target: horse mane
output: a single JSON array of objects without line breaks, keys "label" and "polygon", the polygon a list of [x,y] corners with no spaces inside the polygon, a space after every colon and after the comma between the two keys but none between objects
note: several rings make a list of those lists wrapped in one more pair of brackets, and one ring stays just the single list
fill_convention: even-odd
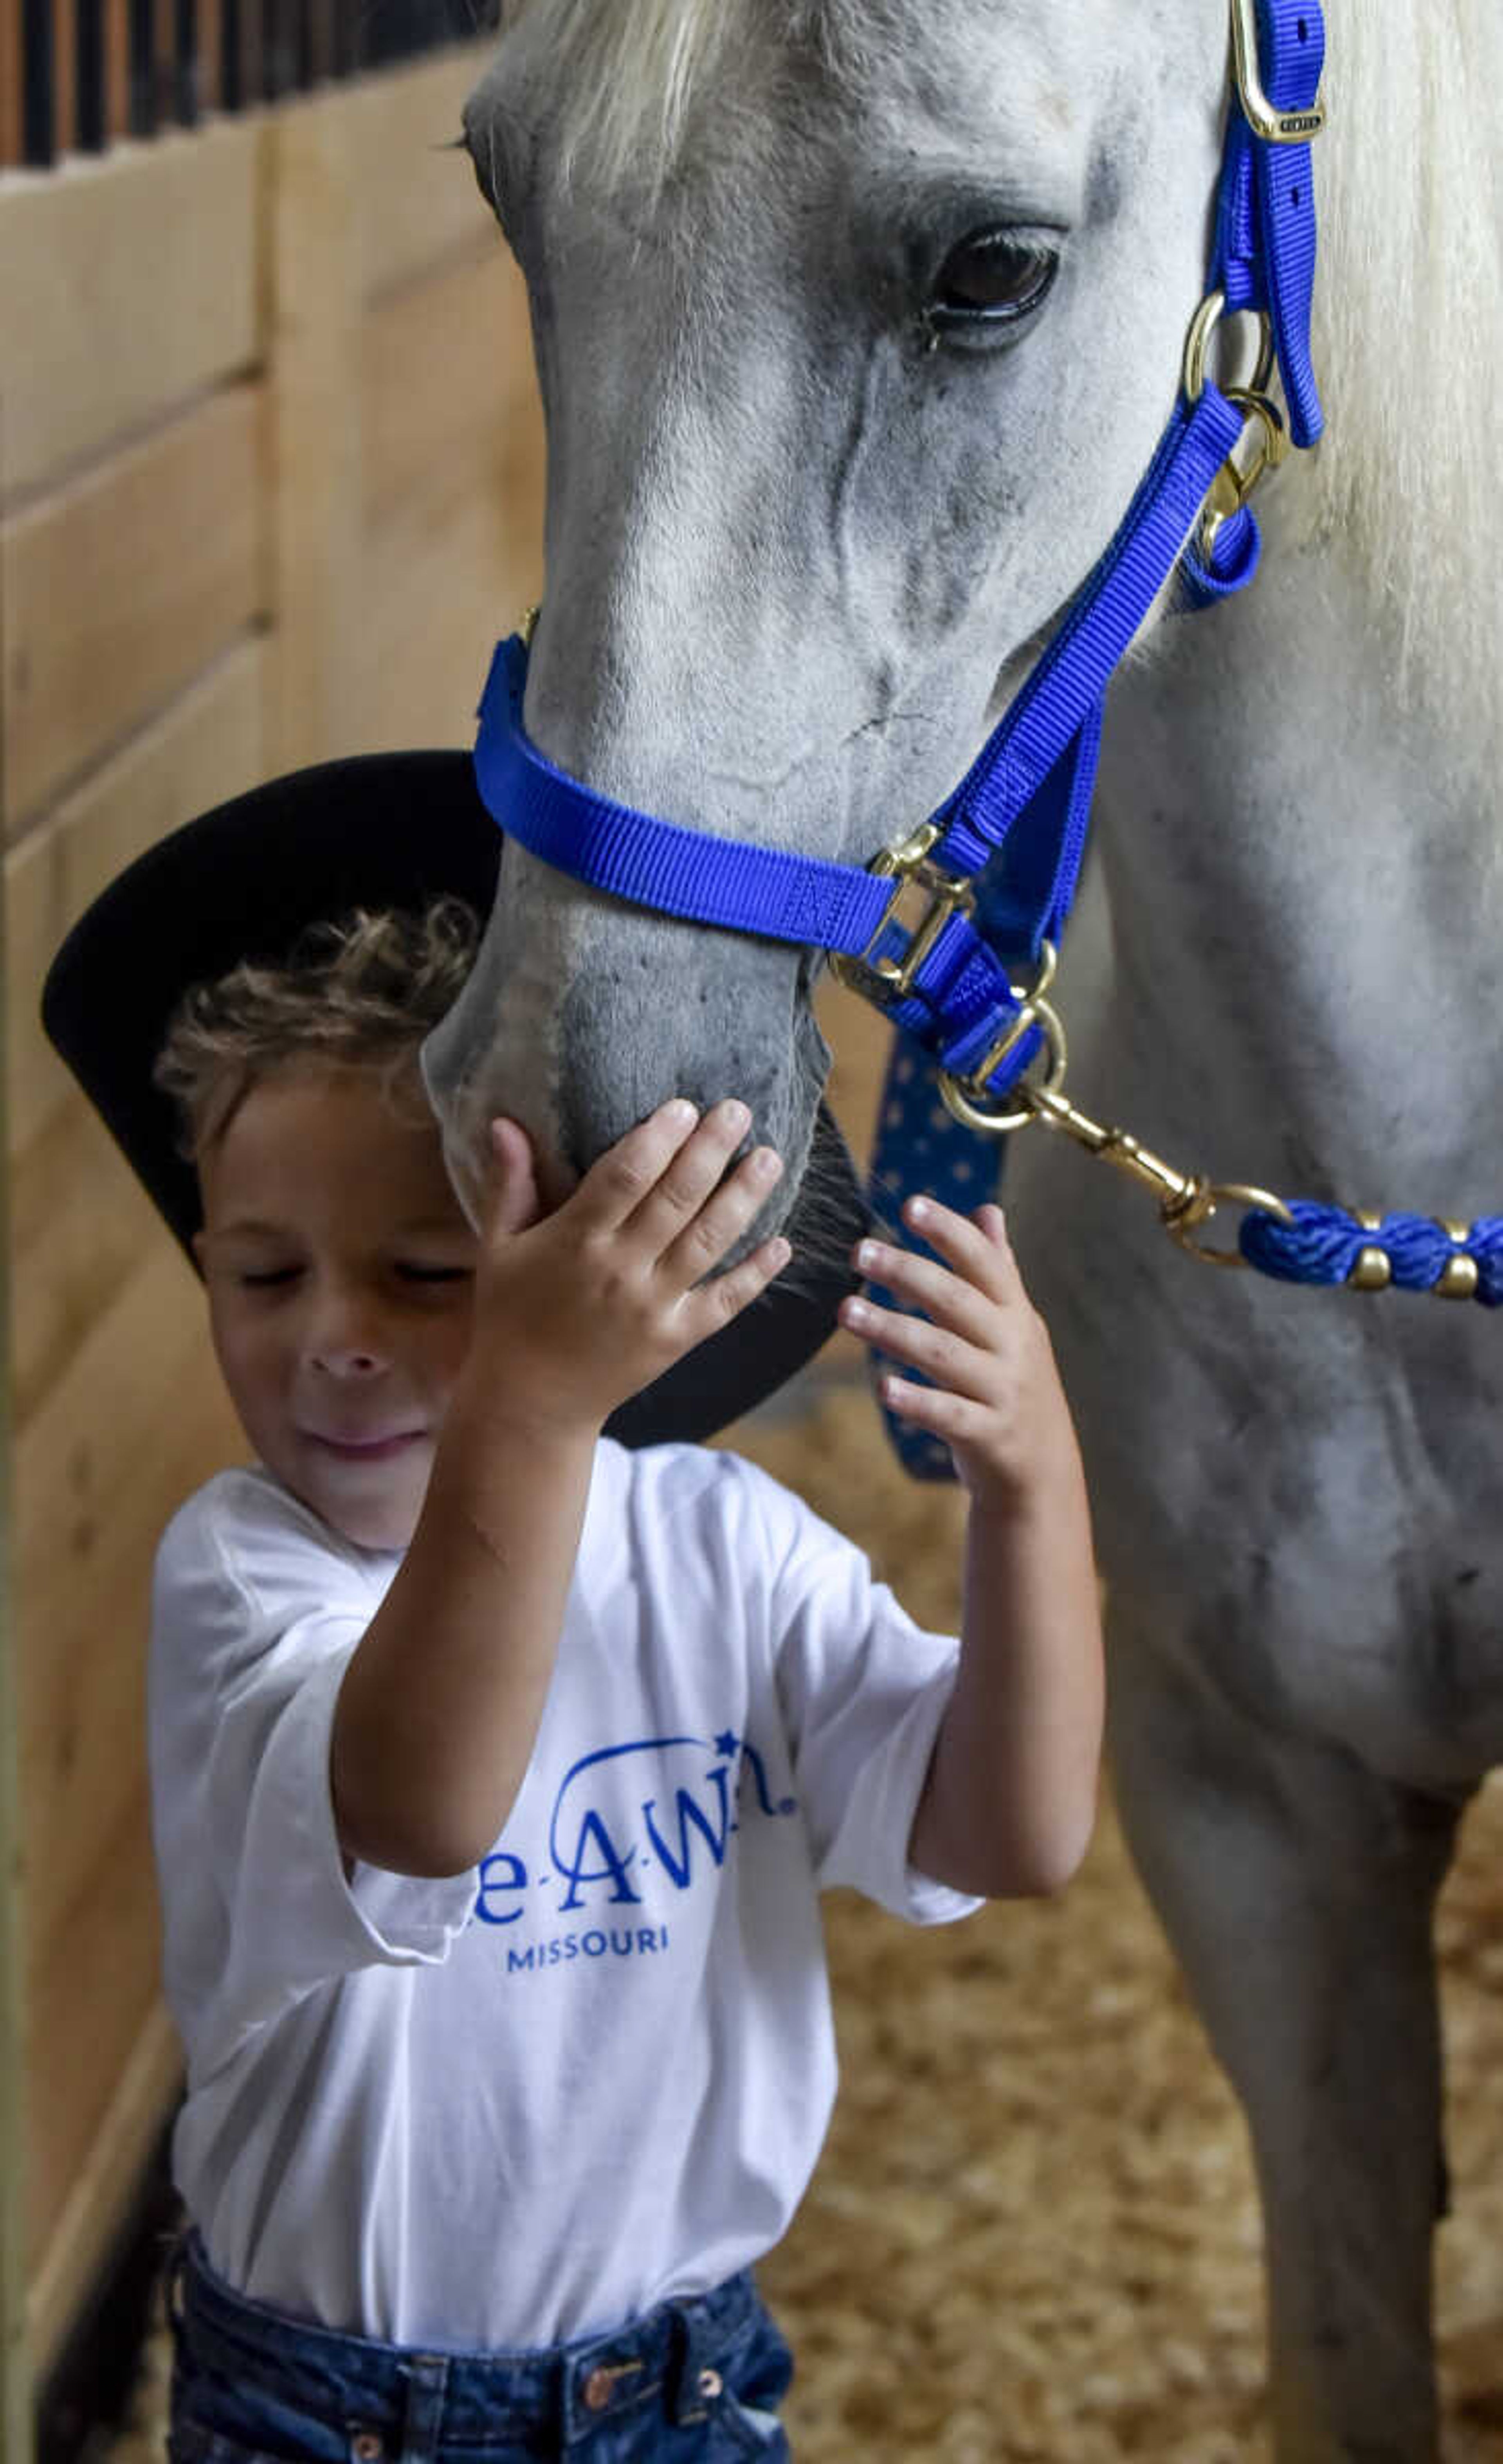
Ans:
[{"label": "horse mane", "polygon": [[[1286,473],[1277,495],[1295,541],[1322,547],[1337,538],[1365,564],[1374,594],[1392,614],[1399,647],[1398,690],[1424,697],[1454,742],[1494,754],[1503,738],[1503,602],[1498,580],[1495,368],[1503,342],[1503,179],[1493,116],[1503,82],[1503,12],[1494,0],[1417,0],[1379,8],[1370,0],[1326,0],[1331,26],[1330,124],[1314,148],[1322,251],[1316,286],[1315,362],[1327,405],[1329,433],[1307,471]],[[903,0],[761,0],[754,10],[723,0],[501,0],[502,29],[545,7],[564,89],[572,95],[564,151],[595,153],[608,178],[629,170],[654,183],[670,174],[697,97],[736,93],[733,44],[751,31],[814,45],[832,65],[898,39]]]},{"label": "horse mane", "polygon": [[1503,73],[1503,10],[1472,0],[1418,0],[1376,10],[1368,0],[1328,0],[1332,38],[1328,127],[1314,147],[1320,241],[1314,340],[1329,429],[1309,472],[1288,472],[1272,485],[1293,514],[1293,539],[1320,548],[1338,537],[1365,567],[1375,593],[1392,614],[1399,649],[1398,690],[1426,702],[1456,747],[1472,746],[1494,774],[1503,736],[1503,604],[1496,468],[1497,408],[1492,379],[1503,345],[1503,177],[1494,119]]}]

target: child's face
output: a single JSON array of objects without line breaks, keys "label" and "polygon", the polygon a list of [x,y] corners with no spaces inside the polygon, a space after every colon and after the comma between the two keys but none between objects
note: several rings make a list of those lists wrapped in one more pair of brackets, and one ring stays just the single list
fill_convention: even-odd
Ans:
[{"label": "child's face", "polygon": [[253,1088],[200,1167],[206,1223],[198,1242],[217,1357],[243,1427],[264,1464],[340,1533],[367,1548],[401,1549],[409,1541],[422,1505],[437,1437],[467,1350],[476,1243],[444,1171],[438,1132],[409,1104],[399,1117],[373,1075],[355,1069],[297,1067],[280,1070]]}]

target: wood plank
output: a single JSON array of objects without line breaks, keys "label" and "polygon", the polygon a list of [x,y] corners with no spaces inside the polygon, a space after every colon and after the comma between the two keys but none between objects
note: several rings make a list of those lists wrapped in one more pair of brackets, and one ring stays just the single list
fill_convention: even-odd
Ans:
[{"label": "wood plank", "polygon": [[7,831],[14,838],[30,818],[177,693],[262,612],[265,603],[258,514],[262,475],[262,388],[243,384],[215,394],[144,444],[114,458],[101,472],[0,525],[0,591],[7,612],[6,659],[0,704],[7,743]]},{"label": "wood plank", "polygon": [[156,124],[160,128],[170,128],[179,118],[176,85],[176,45],[175,0],[151,0],[151,27]]},{"label": "wood plank", "polygon": [[367,299],[413,278],[489,232],[498,255],[505,246],[479,190],[467,154],[454,150],[464,100],[493,56],[494,37],[449,51],[414,68],[358,80],[325,106],[343,114],[356,209],[361,291]]},{"label": "wood plank", "polygon": [[[37,2258],[95,2140],[158,1969],[155,1888],[148,1845],[142,1704],[150,1564],[158,1532],[175,1507],[212,1468],[245,1453],[208,1354],[200,1299],[183,1264],[158,1231],[142,1272],[93,1332],[17,1446],[18,1562],[24,1641],[20,1709],[26,1837],[47,1847],[35,1859],[29,1969],[30,2240]],[[99,1395],[111,1396],[112,1412],[99,1416]]]},{"label": "wood plank", "polygon": [[[247,1455],[210,1357],[202,1300],[187,1266],[162,1235],[137,1276],[97,1326],[15,1448],[15,1575],[21,1630],[18,1710],[25,1837],[47,1845],[30,1874],[28,1918],[33,1967],[94,1868],[102,1829],[118,1816],[139,1782],[143,1742],[143,1685],[151,1566],[160,1533],[184,1498],[218,1466]],[[112,1397],[107,1416],[98,1410],[99,1395]]]},{"label": "wood plank", "polygon": [[55,86],[54,101],[55,143],[59,152],[69,152],[77,148],[77,59],[75,9],[75,0],[52,0],[53,46]]},{"label": "wood plank", "polygon": [[68,1080],[62,1100],[41,1132],[13,1162],[10,1173],[9,1208],[15,1310],[11,1335],[11,1420],[17,1432],[36,1418],[91,1330],[138,1270],[143,1252],[156,1241],[158,1221],[147,1196],[80,1092]]},{"label": "wood plank", "polygon": [[217,112],[221,106],[222,89],[222,13],[220,0],[196,0],[196,59],[195,77],[197,107],[200,118]]},{"label": "wood plank", "polygon": [[[222,1398],[206,1387],[206,1416],[181,1399],[182,1375],[148,1424],[161,1431],[166,1447],[149,1474],[118,1485],[112,1507],[95,1527],[101,1542],[80,1627],[47,1634],[45,1652],[28,1600],[26,1629],[32,1647],[24,1717],[27,1836],[49,1844],[36,1890],[28,1963],[29,2242],[34,2271],[49,2247],[53,2228],[106,2123],[110,2101],[159,1971],[159,1919],[150,1846],[141,1705],[149,1567],[156,1528],[200,1479],[232,1450],[218,1426]],[[139,1428],[139,1400],[126,1395],[126,1410]],[[68,1673],[61,1689],[50,1682],[60,1669]]]},{"label": "wood plank", "polygon": [[[252,365],[259,352],[257,283],[257,127],[221,121],[190,137],[170,136],[148,147],[71,161],[46,181],[17,184],[0,196],[0,364],[7,372],[0,497],[9,502],[206,387]],[[108,18],[112,119],[120,107],[122,27],[113,1]]]},{"label": "wood plank", "polygon": [[100,2121],[41,2249],[28,2308],[31,2345],[41,2376],[50,2368],[107,2255],[117,2222],[137,2191],[164,2121],[176,2102],[183,2077],[183,2054],[168,2012],[159,2000],[149,2009]]},{"label": "wood plank", "polygon": [[[5,988],[10,1141],[12,1156],[30,1144],[74,1089],[73,1081],[43,1035],[38,1011],[42,979],[66,931],[107,882],[140,852],[175,826],[265,777],[263,712],[267,654],[264,637],[254,636],[236,646],[71,798],[58,804],[6,860],[8,955]],[[18,1339],[24,1354],[38,1298],[33,1290]],[[76,1205],[64,1208],[58,1230],[88,1214],[80,1194]],[[23,1355],[18,1372],[24,1389],[30,1375]]]},{"label": "wood plank", "polygon": [[21,33],[22,0],[0,0],[0,170],[20,164],[22,149],[22,113],[23,73]]},{"label": "wood plank", "polygon": [[[8,1412],[11,1281],[9,1246],[0,1236],[0,2454],[25,2464],[31,2455],[32,2378],[27,2339],[24,2210],[15,2188],[24,2178],[29,2120],[24,2065],[25,1993],[23,1823],[20,1794],[17,1699],[19,1630],[11,1577],[11,1423]],[[0,892],[0,964],[5,957],[5,904]],[[4,1073],[0,1070],[0,1133],[4,1126]]]},{"label": "wood plank", "polygon": [[[542,465],[542,414],[537,393],[525,289],[515,264],[484,244],[390,297],[367,316],[361,340],[365,521],[377,528],[414,495],[453,497],[455,484],[449,467],[463,459],[468,485],[478,462],[481,484],[536,489]],[[513,465],[519,445],[509,431],[515,424],[525,431],[525,463]]]},{"label": "wood plank", "polygon": [[48,1944],[31,1969],[28,2063],[33,2107],[26,2200],[30,2277],[33,2284],[72,2186],[89,2158],[125,2064],[159,1991],[160,1925],[144,1788],[122,1829],[99,1837],[98,1868],[67,1915],[67,1931]]},{"label": "wood plank", "polygon": [[354,717],[352,688],[358,641],[365,619],[361,555],[362,434],[356,378],[360,331],[356,205],[352,192],[345,113],[321,101],[276,113],[267,127],[271,209],[270,449],[275,634],[270,704],[271,749],[277,771],[310,762],[349,742]]},{"label": "wood plank", "polygon": [[[530,355],[519,329],[519,287],[504,275],[497,286],[473,265],[399,295],[367,321],[365,391],[367,455],[366,625],[361,640],[360,746],[371,750],[411,743],[467,744],[474,739],[474,710],[493,641],[542,590],[544,440]],[[443,407],[433,397],[441,389],[407,385],[410,401],[402,402],[404,358],[410,365],[443,365]],[[468,301],[474,331],[467,341],[459,332]],[[430,451],[424,419],[436,429],[439,442]]]},{"label": "wood plank", "polygon": [[106,139],[111,142],[127,135],[129,119],[129,49],[128,0],[104,0],[104,81]]},{"label": "wood plank", "polygon": [[542,557],[536,510],[497,491],[484,497],[464,490],[450,506],[438,508],[428,521],[412,507],[404,520],[387,522],[367,557],[369,621],[360,646],[363,663],[357,750],[395,749],[405,744],[466,745],[474,742],[475,711],[494,641],[540,593]]}]

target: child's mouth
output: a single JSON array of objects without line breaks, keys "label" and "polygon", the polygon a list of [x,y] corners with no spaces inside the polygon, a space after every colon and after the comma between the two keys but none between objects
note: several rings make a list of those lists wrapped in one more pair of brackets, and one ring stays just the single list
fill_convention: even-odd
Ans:
[{"label": "child's mouth", "polygon": [[338,1438],[312,1431],[306,1433],[312,1443],[338,1460],[354,1463],[374,1463],[392,1459],[419,1441],[424,1433],[419,1429],[411,1429],[384,1437],[350,1439]]}]

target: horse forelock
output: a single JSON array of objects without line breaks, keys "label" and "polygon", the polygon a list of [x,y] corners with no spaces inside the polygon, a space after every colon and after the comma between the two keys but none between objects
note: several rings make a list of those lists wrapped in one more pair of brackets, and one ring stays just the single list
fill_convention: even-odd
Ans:
[{"label": "horse forelock", "polygon": [[1496,99],[1503,77],[1503,12],[1465,0],[1419,0],[1376,11],[1363,0],[1330,0],[1329,126],[1314,150],[1321,236],[1315,340],[1329,425],[1311,482],[1281,492],[1306,509],[1304,535],[1318,547],[1338,536],[1360,559],[1398,624],[1404,685],[1434,708],[1453,744],[1494,771],[1503,735],[1497,679],[1503,664],[1503,607],[1496,463],[1497,408],[1491,375],[1503,346],[1503,172],[1496,144]]},{"label": "horse forelock", "polygon": [[737,51],[756,42],[768,55],[795,46],[810,46],[827,56],[865,55],[878,32],[898,14],[892,0],[500,0],[502,35],[527,18],[547,15],[550,55],[557,89],[565,99],[561,127],[562,149],[566,165],[588,153],[594,169],[610,186],[629,176],[654,187],[672,171],[680,154],[697,99],[712,92],[722,104],[735,90],[730,77]]}]

